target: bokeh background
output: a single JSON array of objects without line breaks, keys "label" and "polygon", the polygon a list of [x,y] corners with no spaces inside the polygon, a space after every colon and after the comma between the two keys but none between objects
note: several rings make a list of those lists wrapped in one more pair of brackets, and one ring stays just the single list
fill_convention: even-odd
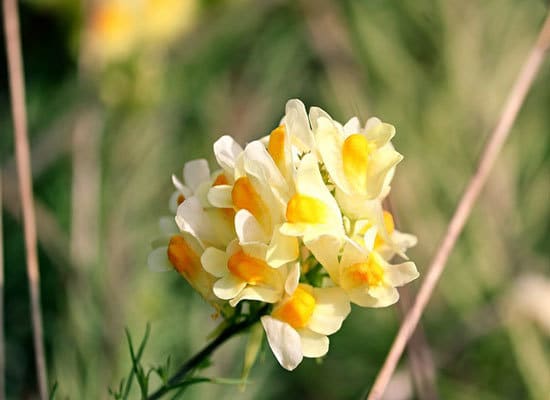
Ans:
[{"label": "bokeh background", "polygon": [[[377,116],[397,126],[396,147],[404,156],[393,185],[392,200],[402,230],[416,233],[420,244],[409,253],[422,273],[429,262],[516,75],[545,17],[548,2],[537,0],[316,1],[253,0],[23,0],[20,7],[37,216],[43,313],[50,385],[58,382],[58,399],[106,399],[131,367],[123,329],[127,326],[137,342],[149,321],[153,331],[144,355],[144,365],[162,364],[170,354],[174,366],[201,348],[216,325],[209,308],[176,273],[152,273],[145,265],[151,242],[158,234],[158,218],[167,215],[172,173],[179,173],[187,160],[202,157],[213,161],[211,147],[214,139],[228,132],[243,144],[270,132],[279,122],[287,99],[298,97],[308,105],[319,105],[337,118]],[[527,99],[504,150],[456,248],[422,321],[434,366],[437,393],[444,399],[547,399],[550,388],[550,69],[547,61]],[[331,350],[323,361],[307,360],[292,374],[281,369],[265,345],[244,392],[237,386],[201,384],[185,392],[190,399],[359,399],[368,390],[398,328],[399,312],[396,306],[380,310],[355,308],[341,330],[331,337]],[[3,183],[2,207],[5,261],[5,317],[8,399],[29,399],[37,396],[21,217],[17,188],[5,55],[0,56],[0,155]],[[239,378],[246,337],[240,336],[218,351],[205,375]],[[409,365],[405,356],[387,392],[386,399],[422,399],[412,385]]]}]

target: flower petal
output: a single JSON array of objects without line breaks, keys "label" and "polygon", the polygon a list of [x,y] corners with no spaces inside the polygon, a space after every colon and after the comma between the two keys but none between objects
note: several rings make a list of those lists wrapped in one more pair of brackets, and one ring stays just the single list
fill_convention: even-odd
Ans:
[{"label": "flower petal", "polygon": [[289,270],[285,284],[285,291],[288,295],[292,295],[298,286],[299,282],[300,274],[300,264],[301,263],[297,262],[290,267],[289,266]]},{"label": "flower petal", "polygon": [[265,233],[262,227],[257,220],[249,211],[245,209],[240,209],[235,216],[235,228],[238,239],[241,244],[259,242],[267,242],[268,238]]},{"label": "flower petal", "polygon": [[233,176],[233,174],[237,158],[243,152],[242,148],[231,136],[225,135],[220,138],[214,143],[213,148],[216,159],[219,165],[231,176]]},{"label": "flower petal", "polygon": [[210,179],[210,172],[209,168],[208,163],[205,159],[197,159],[188,162],[184,164],[183,174],[186,185],[190,187],[194,191],[198,188],[200,184]]},{"label": "flower petal", "polygon": [[226,252],[220,250],[213,247],[208,247],[203,253],[201,257],[201,263],[204,269],[211,274],[216,277],[220,278],[228,274],[227,263],[228,258]]},{"label": "flower petal", "polygon": [[304,243],[305,245],[311,252],[316,259],[325,269],[329,274],[332,280],[338,285],[339,279],[339,265],[338,258],[341,245],[341,240],[335,236],[329,235],[322,235],[317,238]]},{"label": "flower petal", "polygon": [[315,288],[314,293],[316,301],[316,306],[308,325],[311,330],[320,334],[329,335],[339,330],[344,320],[351,311],[348,295],[341,289],[337,287],[331,288]]},{"label": "flower petal", "polygon": [[286,127],[286,129],[295,145],[303,152],[309,151],[314,148],[314,141],[313,134],[310,128],[308,118],[304,104],[299,99],[292,99],[286,102],[284,123]]},{"label": "flower petal", "polygon": [[281,299],[282,295],[282,291],[271,288],[259,286],[247,286],[237,295],[229,301],[229,304],[234,307],[236,306],[239,301],[244,300],[251,300],[260,301],[268,303],[276,303]]},{"label": "flower petal", "polygon": [[325,335],[314,332],[308,329],[300,329],[299,333],[301,341],[301,346],[302,352],[305,357],[315,358],[325,356],[329,349],[329,338]]},{"label": "flower petal", "polygon": [[405,262],[405,263],[394,265],[390,265],[384,270],[385,279],[388,283],[395,287],[399,287],[404,285],[416,279],[419,275],[416,266],[413,262]]},{"label": "flower petal", "polygon": [[343,268],[350,266],[357,263],[366,262],[368,258],[368,252],[358,244],[349,239],[345,242],[341,259],[340,264]]},{"label": "flower petal", "polygon": [[246,283],[230,274],[216,281],[213,287],[213,291],[215,295],[221,299],[228,300],[233,298],[239,294],[245,287]]},{"label": "flower petal", "polygon": [[297,331],[288,324],[269,316],[262,316],[261,321],[264,328],[271,350],[282,367],[290,371],[294,370],[301,362],[303,358],[301,342],[301,338]]},{"label": "flower petal", "polygon": [[220,208],[233,208],[233,204],[231,194],[232,190],[232,186],[228,185],[216,185],[218,186],[211,187],[208,191],[207,197],[208,201],[212,206]]},{"label": "flower petal", "polygon": [[377,302],[371,307],[386,307],[391,305],[397,302],[399,298],[399,292],[394,287],[387,285],[382,284],[377,286],[371,287],[368,290],[369,295],[377,299]]},{"label": "flower petal", "polygon": [[343,129],[346,136],[351,135],[349,134],[359,133],[361,129],[360,123],[358,118],[356,117],[352,117],[349,121],[345,123]]},{"label": "flower petal", "polygon": [[297,259],[299,255],[299,244],[296,237],[284,235],[280,232],[279,228],[275,228],[273,235],[266,254],[266,260],[271,267],[278,268],[281,266]]}]

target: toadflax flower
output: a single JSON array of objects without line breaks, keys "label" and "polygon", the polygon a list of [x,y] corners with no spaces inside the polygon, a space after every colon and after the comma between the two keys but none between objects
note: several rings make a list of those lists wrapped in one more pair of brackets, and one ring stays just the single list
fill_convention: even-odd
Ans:
[{"label": "toadflax flower", "polygon": [[293,293],[286,296],[281,302],[276,305],[270,315],[261,317],[261,321],[267,335],[268,342],[275,356],[281,365],[288,370],[294,370],[304,357],[320,357],[325,355],[329,348],[329,340],[327,336],[332,334],[339,330],[344,320],[350,312],[349,300],[343,290],[335,287],[329,288],[315,288],[306,284],[300,284]]},{"label": "toadflax flower", "polygon": [[175,269],[210,303],[219,310],[229,326],[243,320],[260,321],[270,347],[281,366],[289,370],[296,368],[305,357],[323,357],[329,350],[329,336],[337,332],[350,312],[350,302],[362,307],[387,307],[399,299],[397,288],[419,277],[416,265],[411,261],[393,263],[395,255],[407,260],[406,251],[416,244],[416,237],[396,229],[392,214],[382,206],[383,200],[389,195],[396,166],[402,158],[390,142],[396,131],[394,126],[372,117],[363,126],[355,116],[343,125],[320,108],[312,107],[308,114],[302,102],[293,98],[287,103],[282,121],[265,136],[242,147],[229,136],[223,136],[214,143],[213,152],[219,168],[212,172],[206,159],[194,160],[184,165],[183,180],[172,177],[176,190],[169,200],[172,218],[161,218],[162,237],[154,242],[148,263],[156,269]]}]

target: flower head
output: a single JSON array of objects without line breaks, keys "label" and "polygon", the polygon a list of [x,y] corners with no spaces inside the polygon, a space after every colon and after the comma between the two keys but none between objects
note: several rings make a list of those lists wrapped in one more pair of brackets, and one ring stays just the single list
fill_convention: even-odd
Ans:
[{"label": "flower head", "polygon": [[172,177],[176,190],[169,201],[174,219],[163,219],[164,237],[156,241],[150,257],[150,265],[175,269],[209,302],[236,310],[231,314],[223,314],[229,324],[240,318],[252,317],[243,310],[265,310],[261,320],[270,346],[278,362],[289,371],[296,368],[304,357],[322,357],[328,352],[329,336],[338,331],[350,311],[350,302],[363,307],[384,307],[395,303],[399,296],[396,288],[416,279],[418,272],[413,262],[389,263],[395,255],[406,258],[405,251],[416,243],[416,237],[398,231],[391,213],[383,208],[382,201],[389,193],[396,166],[402,158],[391,143],[396,128],[375,118],[369,119],[363,127],[355,117],[342,125],[319,108],[313,107],[308,114],[300,100],[291,100],[286,104],[285,115],[269,134],[242,147],[229,136],[223,136],[214,143],[214,153],[219,169],[212,173],[207,162],[201,159],[185,163],[182,180]]}]

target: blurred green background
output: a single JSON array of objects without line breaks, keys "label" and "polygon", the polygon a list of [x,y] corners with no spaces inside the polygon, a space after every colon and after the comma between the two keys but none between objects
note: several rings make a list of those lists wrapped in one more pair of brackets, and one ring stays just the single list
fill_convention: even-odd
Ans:
[{"label": "blurred green background", "polygon": [[[158,217],[169,214],[170,179],[189,159],[205,157],[213,161],[211,143],[222,134],[232,134],[242,144],[271,132],[283,114],[286,99],[298,97],[308,106],[319,105],[338,119],[376,116],[397,126],[396,147],[406,157],[397,170],[391,197],[402,229],[419,236],[419,245],[409,253],[422,273],[428,264],[515,77],[546,15],[547,3],[541,0],[320,1],[126,0],[24,0],[20,7],[38,230],[43,314],[50,385],[57,381],[59,399],[105,399],[131,367],[123,330],[128,327],[137,341],[150,321],[153,333],[144,355],[144,365],[161,364],[169,354],[175,366],[200,349],[217,322],[210,318],[211,310],[176,273],[152,273],[145,264],[151,241],[158,235]],[[550,388],[550,69],[547,61],[539,75],[422,320],[435,368],[437,391],[444,399],[547,399]],[[331,337],[331,349],[324,361],[307,360],[292,374],[281,369],[265,345],[245,392],[234,386],[197,385],[186,391],[190,399],[359,399],[368,390],[400,324],[397,307],[379,310],[355,308],[341,330]],[[5,267],[5,317],[8,399],[32,399],[36,393],[25,257],[17,187],[5,55],[0,51],[0,153],[2,170]],[[206,375],[239,378],[246,338],[242,335],[217,352]],[[397,400],[420,398],[413,386],[405,356],[384,398]]]}]

